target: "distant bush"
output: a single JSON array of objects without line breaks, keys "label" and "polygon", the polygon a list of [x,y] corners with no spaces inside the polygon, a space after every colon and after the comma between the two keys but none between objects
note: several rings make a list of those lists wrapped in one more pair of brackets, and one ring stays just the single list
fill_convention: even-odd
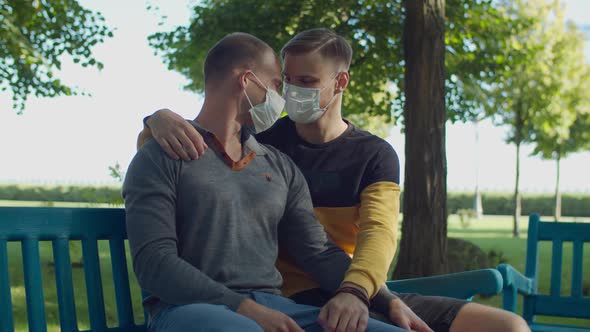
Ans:
[{"label": "distant bush", "polygon": [[[93,203],[122,204],[121,187],[117,186],[102,186],[98,187],[88,186],[40,186],[18,185],[0,185],[0,200],[34,201],[51,202],[76,202]],[[483,212],[487,215],[511,215],[513,211],[512,193],[482,193]],[[562,215],[574,217],[590,217],[590,194],[563,194],[562,199]],[[522,198],[522,212],[524,216],[533,213],[539,213],[543,215],[552,215],[554,211],[554,199],[552,195],[534,195],[524,194]],[[473,209],[474,193],[452,192],[447,194],[447,210],[451,213]]]},{"label": "distant bush", "polygon": [[121,195],[121,188],[114,186],[104,186],[100,187],[84,186],[31,186],[9,185],[0,186],[0,200],[32,201],[53,202],[81,202],[96,203],[119,204],[123,202]]},{"label": "distant bush", "polygon": [[[511,215],[513,212],[513,197],[512,193],[482,193],[482,201],[483,211],[485,215]],[[535,194],[523,194],[522,199],[522,214],[527,215],[533,213],[538,213],[542,215],[553,215],[554,211],[554,199],[553,195],[547,194],[543,195]],[[590,195],[586,194],[562,194],[562,215],[574,217],[590,217]],[[451,213],[462,210],[473,209],[474,205],[474,193],[450,192],[447,196],[447,210]]]}]

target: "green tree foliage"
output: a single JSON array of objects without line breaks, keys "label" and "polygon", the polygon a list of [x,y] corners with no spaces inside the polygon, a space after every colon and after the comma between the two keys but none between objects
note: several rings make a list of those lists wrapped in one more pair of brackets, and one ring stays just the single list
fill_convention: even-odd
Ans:
[{"label": "green tree foliage", "polygon": [[[150,43],[164,59],[170,69],[180,72],[189,79],[188,89],[202,92],[204,83],[202,68],[207,51],[214,43],[228,33],[238,31],[249,32],[264,40],[277,51],[296,33],[310,28],[327,27],[346,37],[353,47],[354,54],[351,69],[351,82],[344,100],[344,114],[365,113],[373,115],[385,115],[392,120],[401,119],[403,108],[403,77],[402,30],[405,12],[402,0],[337,0],[315,1],[281,0],[258,1],[254,0],[204,0],[194,7],[192,21],[189,26],[183,26],[169,32],[161,32],[150,36]],[[447,42],[446,70],[447,102],[450,120],[470,119],[477,111],[477,86],[486,85],[503,66],[504,34],[509,32],[501,29],[510,18],[492,4],[492,0],[471,1],[467,0],[449,0],[447,4]]]},{"label": "green tree foliage", "polygon": [[84,8],[75,0],[35,0],[31,1],[15,0],[1,0],[0,5],[0,91],[12,90],[13,107],[22,112],[27,96],[51,97],[76,94],[75,90],[61,82],[55,73],[60,70],[65,55],[71,56],[72,61],[81,65],[102,68],[102,64],[93,57],[91,48],[95,45],[102,42],[108,37],[112,36],[112,32],[104,23],[104,19],[101,14]]},{"label": "green tree foliage", "polygon": [[[481,103],[485,108],[487,115],[491,116],[496,124],[508,126],[510,130],[506,142],[516,145],[516,173],[514,197],[514,236],[519,236],[518,219],[521,214],[519,185],[520,167],[520,148],[524,144],[551,139],[562,141],[569,135],[569,130],[576,118],[575,111],[570,104],[575,103],[581,96],[577,78],[572,78],[573,63],[580,64],[573,59],[583,59],[581,48],[582,39],[574,27],[565,23],[563,8],[559,1],[535,0],[514,0],[504,2],[502,7],[506,14],[521,19],[511,21],[508,28],[513,32],[507,41],[509,46],[505,51],[506,62],[501,74],[488,86],[484,86]],[[539,147],[547,145],[542,142]]]},{"label": "green tree foliage", "polygon": [[346,118],[357,126],[381,138],[386,139],[390,135],[390,131],[391,127],[388,123],[388,119],[386,115],[371,115],[364,113],[355,113],[347,115],[349,116]]},{"label": "green tree foliage", "polygon": [[535,146],[534,155],[539,155],[542,159],[555,160],[556,166],[555,197],[554,216],[556,221],[560,219],[561,213],[560,170],[560,162],[570,154],[584,150],[590,150],[590,96],[588,92],[590,88],[590,65],[584,60],[584,35],[572,24],[560,24],[553,28],[564,30],[558,32],[559,38],[554,45],[554,56],[551,67],[551,99],[546,111],[533,119],[532,140]]}]

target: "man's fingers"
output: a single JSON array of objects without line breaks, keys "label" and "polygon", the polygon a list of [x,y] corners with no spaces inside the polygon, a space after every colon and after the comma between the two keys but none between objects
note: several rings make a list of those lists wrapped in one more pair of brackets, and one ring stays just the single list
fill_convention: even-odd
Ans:
[{"label": "man's fingers", "polygon": [[188,138],[192,143],[196,149],[199,156],[203,155],[208,147],[203,138],[199,133],[193,126],[190,126],[186,128],[184,132]]},{"label": "man's fingers", "polygon": [[339,315],[332,310],[328,313],[328,319],[325,327],[324,328],[325,331],[332,332],[337,331],[340,315]]},{"label": "man's fingers", "polygon": [[289,317],[288,322],[287,320],[288,331],[291,332],[304,332],[304,330],[298,326],[296,322],[294,320]]},{"label": "man's fingers", "polygon": [[176,154],[181,158],[186,161],[191,160],[189,156],[183,147],[183,146],[179,140],[175,137],[171,137],[168,141],[170,145]]},{"label": "man's fingers", "polygon": [[358,331],[364,332],[367,328],[368,324],[368,316],[364,315],[361,318],[360,316],[359,322],[357,328],[358,326]]},{"label": "man's fingers", "polygon": [[162,139],[163,140],[159,140],[158,142],[162,147],[168,156],[173,159],[176,160],[180,159],[180,158],[175,152],[168,142],[166,140]]},{"label": "man's fingers", "polygon": [[402,328],[406,330],[411,330],[410,321],[405,317],[400,317],[400,318],[397,323],[400,328]]},{"label": "man's fingers", "polygon": [[328,315],[327,314],[327,310],[324,305],[324,307],[321,308],[320,312],[316,321],[323,327],[327,322]]},{"label": "man's fingers", "polygon": [[177,137],[183,148],[188,155],[191,160],[198,159],[199,155],[195,146],[193,143],[193,141],[189,139],[189,138],[184,131],[180,131]]},{"label": "man's fingers", "polygon": [[336,331],[341,332],[356,332],[356,328],[358,320],[358,317],[354,317],[350,315],[348,315],[342,312],[339,312],[333,316],[337,316],[338,320],[337,324]]},{"label": "man's fingers", "polygon": [[416,318],[412,327],[415,330],[419,332],[433,332],[433,331],[424,321],[417,317]]}]

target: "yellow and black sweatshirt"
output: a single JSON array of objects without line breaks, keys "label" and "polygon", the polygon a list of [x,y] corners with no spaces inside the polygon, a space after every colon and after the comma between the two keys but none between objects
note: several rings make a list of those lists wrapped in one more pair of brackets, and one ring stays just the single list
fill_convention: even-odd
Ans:
[{"label": "yellow and black sweatshirt", "polygon": [[[257,140],[262,143],[272,145],[289,156],[302,171],[309,186],[316,215],[328,234],[330,239],[353,257],[352,263],[343,281],[356,283],[366,289],[372,298],[387,278],[387,272],[396,251],[400,193],[399,182],[399,160],[393,148],[385,141],[348,123],[348,128],[341,136],[325,144],[311,144],[300,138],[296,131],[294,123],[287,116],[276,122],[270,129],[257,135]],[[292,259],[281,250],[277,266],[284,279],[282,291],[285,296],[291,296],[302,291],[318,287],[311,277],[296,267]]]}]

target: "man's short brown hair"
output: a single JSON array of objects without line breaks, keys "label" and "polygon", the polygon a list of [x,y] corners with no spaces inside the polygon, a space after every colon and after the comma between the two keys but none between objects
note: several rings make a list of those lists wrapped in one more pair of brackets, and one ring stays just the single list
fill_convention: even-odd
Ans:
[{"label": "man's short brown hair", "polygon": [[206,83],[212,79],[219,79],[224,78],[237,68],[246,68],[254,70],[257,64],[262,63],[267,52],[273,52],[271,47],[263,41],[256,37],[248,33],[236,32],[227,35],[216,43],[209,51],[204,63],[204,78]]},{"label": "man's short brown hair", "polygon": [[352,49],[349,43],[341,36],[329,29],[321,28],[304,31],[298,34],[290,40],[284,46],[281,51],[281,56],[284,60],[286,54],[299,55],[319,51],[321,55],[325,58],[335,62],[348,70],[350,66],[352,58]]}]

